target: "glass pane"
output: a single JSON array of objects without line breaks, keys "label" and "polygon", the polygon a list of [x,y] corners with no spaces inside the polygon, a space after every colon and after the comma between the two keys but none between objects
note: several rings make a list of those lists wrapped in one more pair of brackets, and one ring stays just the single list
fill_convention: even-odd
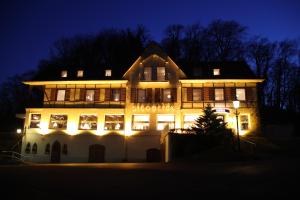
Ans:
[{"label": "glass pane", "polygon": [[96,130],[97,128],[97,116],[95,115],[80,115],[79,129],[86,130]]},{"label": "glass pane", "polygon": [[94,101],[94,92],[96,91],[92,90],[86,90],[86,101]]},{"label": "glass pane", "polygon": [[171,102],[171,90],[169,89],[164,89],[163,92],[163,102]]},{"label": "glass pane", "polygon": [[67,127],[67,115],[51,115],[50,119],[49,128],[50,129],[66,129]]},{"label": "glass pane", "polygon": [[236,94],[237,100],[242,100],[240,101],[246,100],[245,93],[245,89],[243,88],[238,88],[240,89],[236,89]]},{"label": "glass pane", "polygon": [[146,90],[142,89],[138,89],[138,102],[142,103],[145,102],[146,98]]},{"label": "glass pane", "polygon": [[199,88],[193,88],[193,101],[201,101],[201,89]]},{"label": "glass pane", "polygon": [[161,80],[159,81],[165,80],[165,67],[157,67],[157,80]]},{"label": "glass pane", "polygon": [[57,95],[57,101],[64,101],[65,99],[65,90],[58,90]]},{"label": "glass pane", "polygon": [[123,130],[124,128],[124,115],[105,115],[105,124],[104,129],[107,130]]},{"label": "glass pane", "polygon": [[120,90],[118,89],[113,89],[112,91],[113,97],[113,101],[120,101]]},{"label": "glass pane", "polygon": [[153,68],[149,67],[145,67],[144,70],[144,79],[147,81],[151,81],[152,79],[151,74],[152,76],[152,70],[151,69]]},{"label": "glass pane", "polygon": [[215,89],[215,100],[224,100],[224,93],[223,89]]},{"label": "glass pane", "polygon": [[150,116],[148,115],[133,115],[133,120],[132,129],[135,130],[145,130],[149,129],[149,122]]},{"label": "glass pane", "polygon": [[31,114],[30,128],[40,128],[40,124],[41,114]]}]

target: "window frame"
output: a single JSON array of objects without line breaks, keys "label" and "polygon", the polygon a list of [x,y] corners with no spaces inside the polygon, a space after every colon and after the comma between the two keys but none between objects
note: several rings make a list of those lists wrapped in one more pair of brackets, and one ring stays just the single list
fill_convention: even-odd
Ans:
[{"label": "window frame", "polygon": [[[136,131],[140,131],[149,130],[150,128],[150,115],[148,114],[133,114],[132,117],[132,125],[131,130]],[[134,128],[135,124],[136,123],[148,124],[147,128],[145,129],[138,129]],[[135,116],[146,116],[148,117],[148,121],[135,121]]]},{"label": "window frame", "polygon": [[[246,101],[246,89],[244,88],[236,88],[235,90],[236,98],[237,100],[242,101]],[[243,93],[244,97],[242,100],[239,96],[238,98],[238,90],[243,90],[244,95]]]},{"label": "window frame", "polygon": [[[40,128],[41,120],[41,114],[39,113],[30,113],[30,120],[29,127],[30,129],[35,128],[39,128],[40,130],[41,126]],[[34,121],[38,121],[39,126],[37,127],[32,127],[32,122]],[[32,119],[33,115],[39,115],[39,119]]]},{"label": "window frame", "polygon": [[[158,131],[164,130],[164,128],[162,129],[159,128],[159,124],[167,124],[169,125],[169,129],[173,129],[175,128],[175,120],[176,122],[175,118],[175,114],[157,114],[156,117],[156,130],[160,130]],[[159,121],[159,116],[172,116],[174,120],[174,121]],[[173,127],[170,127],[170,125],[171,123]]]},{"label": "window frame", "polygon": [[[65,101],[66,97],[66,89],[57,89],[56,100],[57,101],[61,102]],[[59,95],[60,91],[64,91],[63,98],[64,99],[59,99]]]},{"label": "window frame", "polygon": [[[240,130],[242,131],[246,131],[250,130],[250,126],[251,128],[250,123],[250,115],[248,114],[240,114],[239,116]],[[243,122],[242,120],[242,116],[246,116],[247,118],[247,122]],[[247,129],[245,129],[243,128],[243,124],[247,124]]]},{"label": "window frame", "polygon": [[[88,130],[86,131],[91,130],[97,130],[98,126],[98,116],[95,114],[81,114],[80,113],[79,118],[78,130]],[[83,123],[82,121],[82,117],[85,116],[92,116],[96,117],[95,123],[96,121],[96,127],[92,128],[94,126],[90,126],[92,127],[88,129],[86,128],[82,128],[81,124]],[[94,121],[89,121],[87,119],[87,122],[89,122],[90,124]]]},{"label": "window frame", "polygon": [[[68,119],[68,115],[66,114],[50,114],[49,124],[48,129],[61,130],[66,130],[67,129]],[[66,116],[65,122],[66,120],[65,127],[60,128],[56,127],[58,128],[52,127],[51,126],[52,115],[53,117],[55,115]]]},{"label": "window frame", "polygon": [[[224,88],[214,88],[214,100],[217,101],[224,101],[225,100],[224,95]],[[215,94],[217,94],[217,90],[222,91],[222,99],[216,99],[217,95]]]},{"label": "window frame", "polygon": [[[104,119],[104,131],[123,131],[125,128],[125,118],[124,114],[105,114]],[[107,121],[106,117],[108,116],[122,116],[122,120],[120,121],[111,121],[107,122]],[[115,124],[114,127],[114,128],[110,129],[106,128],[108,123],[109,123],[110,124]],[[115,126],[118,124],[122,124],[119,129],[116,129]]]}]

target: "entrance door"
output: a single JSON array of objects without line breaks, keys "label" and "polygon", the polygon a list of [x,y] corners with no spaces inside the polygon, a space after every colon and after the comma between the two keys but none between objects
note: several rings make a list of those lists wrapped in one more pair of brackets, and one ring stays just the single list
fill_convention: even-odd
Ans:
[{"label": "entrance door", "polygon": [[59,142],[57,141],[55,141],[52,146],[51,155],[51,163],[59,163],[60,161],[61,150],[61,146]]},{"label": "entrance door", "polygon": [[101,163],[105,161],[105,147],[102,145],[98,144],[94,144],[94,145],[89,146],[89,162],[96,163]]}]

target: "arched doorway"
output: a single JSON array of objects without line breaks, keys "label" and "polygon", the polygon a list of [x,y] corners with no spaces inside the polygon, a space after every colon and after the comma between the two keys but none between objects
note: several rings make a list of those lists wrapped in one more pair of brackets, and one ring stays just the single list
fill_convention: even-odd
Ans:
[{"label": "arched doorway", "polygon": [[56,141],[52,144],[51,157],[51,163],[59,163],[60,161],[61,150],[61,146],[59,142],[57,141]]},{"label": "arched doorway", "polygon": [[89,148],[89,162],[96,163],[100,163],[105,161],[105,147],[103,145],[97,144],[93,144],[95,145],[90,145]]},{"label": "arched doorway", "polygon": [[160,150],[155,148],[150,148],[152,149],[148,149],[146,152],[146,158],[147,162],[160,162],[161,160],[161,152]]}]

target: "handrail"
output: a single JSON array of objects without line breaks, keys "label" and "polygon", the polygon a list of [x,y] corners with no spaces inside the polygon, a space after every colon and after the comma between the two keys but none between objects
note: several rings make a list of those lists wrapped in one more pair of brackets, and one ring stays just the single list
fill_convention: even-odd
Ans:
[{"label": "handrail", "polygon": [[24,162],[25,157],[26,158],[30,158],[31,156],[24,155],[20,153],[13,151],[1,151],[1,153],[9,155],[7,154],[11,154],[10,157],[12,159],[18,160]]}]

